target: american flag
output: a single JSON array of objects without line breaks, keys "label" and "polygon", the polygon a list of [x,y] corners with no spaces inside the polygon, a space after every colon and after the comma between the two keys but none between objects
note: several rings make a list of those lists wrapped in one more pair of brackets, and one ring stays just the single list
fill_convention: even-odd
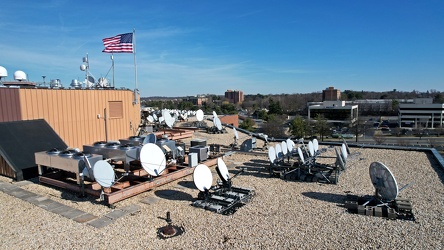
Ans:
[{"label": "american flag", "polygon": [[104,44],[105,48],[102,52],[109,53],[133,53],[133,41],[132,43],[133,37],[133,33],[126,33],[124,34],[120,34],[113,37],[106,38],[102,39],[102,40]]}]

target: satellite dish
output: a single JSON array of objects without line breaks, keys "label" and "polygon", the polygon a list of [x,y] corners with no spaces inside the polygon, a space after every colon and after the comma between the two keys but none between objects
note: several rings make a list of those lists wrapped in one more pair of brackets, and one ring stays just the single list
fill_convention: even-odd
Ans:
[{"label": "satellite dish", "polygon": [[341,149],[342,154],[344,162],[346,161],[348,157],[347,150],[345,144],[342,144]]},{"label": "satellite dish", "polygon": [[317,139],[313,139],[313,146],[315,154],[317,151],[318,153],[319,147],[319,143]]},{"label": "satellite dish", "polygon": [[193,175],[193,180],[195,185],[197,189],[203,192],[210,189],[213,181],[213,177],[212,176],[211,171],[207,166],[203,164],[198,164],[194,170]]},{"label": "satellite dish", "polygon": [[276,159],[276,152],[274,148],[275,147],[269,147],[268,152],[268,156],[271,163],[274,163]]},{"label": "satellite dish", "polygon": [[284,141],[282,141],[281,144],[282,152],[284,156],[286,156],[288,152],[288,147],[286,142]]},{"label": "satellite dish", "polygon": [[168,110],[164,110],[162,113],[162,116],[165,122],[169,128],[172,128],[174,124],[175,120],[175,118],[173,118]]},{"label": "satellite dish", "polygon": [[99,88],[100,87],[107,87],[109,86],[108,81],[106,78],[102,77],[100,77],[97,84]]},{"label": "satellite dish", "polygon": [[107,162],[103,160],[98,160],[94,165],[93,170],[93,174],[96,181],[99,185],[105,188],[109,188],[110,187],[114,184],[115,180],[115,174],[113,169],[111,165]]},{"label": "satellite dish", "polygon": [[314,148],[312,141],[309,141],[308,146],[310,155],[313,156],[314,156],[314,151],[315,153]]},{"label": "satellite dish", "polygon": [[299,149],[297,149],[299,157],[302,163],[305,163],[305,161],[302,151],[300,147],[297,148]]},{"label": "satellite dish", "polygon": [[343,159],[338,151],[338,150],[335,146],[336,158],[337,160],[341,168],[341,169],[345,171],[346,170],[346,166],[343,160]]},{"label": "satellite dish", "polygon": [[397,198],[398,194],[398,186],[396,181],[393,175],[389,169],[383,164],[379,162],[374,162],[370,164],[369,170],[370,178],[375,189],[375,195],[383,200],[391,201]]},{"label": "satellite dish", "polygon": [[81,72],[82,71],[86,71],[87,67],[85,64],[81,64],[80,67]]},{"label": "satellite dish", "polygon": [[155,134],[153,133],[149,133],[151,134],[147,134],[149,135],[144,138],[146,139],[144,139],[142,144],[144,145],[150,143],[151,143],[155,144],[157,140],[157,138]]},{"label": "satellite dish", "polygon": [[154,122],[154,119],[152,115],[149,115],[147,118],[148,121],[152,123]]},{"label": "satellite dish", "polygon": [[152,115],[154,120],[157,121],[158,121],[158,118],[156,114],[154,112],[153,115]]},{"label": "satellite dish", "polygon": [[0,66],[0,79],[3,77],[7,77],[8,75],[6,68],[5,68],[2,66]]},{"label": "satellite dish", "polygon": [[217,160],[217,169],[216,167],[217,172],[221,179],[228,181],[230,178],[229,172],[227,167],[225,163],[222,158],[219,157]]},{"label": "satellite dish", "polygon": [[293,150],[295,144],[294,143],[291,139],[287,139],[286,142],[289,153],[291,153]]},{"label": "satellite dish", "polygon": [[218,116],[216,112],[214,110],[213,113],[213,119],[216,118],[218,118]]},{"label": "satellite dish", "polygon": [[200,109],[198,110],[197,110],[196,114],[196,118],[198,121],[202,121],[204,117],[204,114],[202,110]]},{"label": "satellite dish", "polygon": [[275,145],[276,155],[278,159],[282,158],[282,151],[281,144],[277,144]]},{"label": "satellite dish", "polygon": [[19,71],[15,71],[14,74],[14,79],[18,81],[26,81],[27,78],[25,72],[18,70]]},{"label": "satellite dish", "polygon": [[235,127],[233,127],[233,132],[236,139],[237,141],[239,138],[239,136],[237,131]]},{"label": "satellite dish", "polygon": [[146,172],[147,171],[151,176],[160,176],[165,169],[166,165],[166,159],[164,154],[161,148],[160,147],[153,143],[148,143],[144,145],[143,146],[140,152],[140,159],[142,166]]},{"label": "satellite dish", "polygon": [[216,126],[218,130],[222,130],[222,125],[220,119],[217,117],[215,117],[213,121],[215,126]]},{"label": "satellite dish", "polygon": [[85,77],[85,85],[88,89],[89,88],[93,87],[95,82],[95,78],[93,76],[89,75],[87,79]]}]

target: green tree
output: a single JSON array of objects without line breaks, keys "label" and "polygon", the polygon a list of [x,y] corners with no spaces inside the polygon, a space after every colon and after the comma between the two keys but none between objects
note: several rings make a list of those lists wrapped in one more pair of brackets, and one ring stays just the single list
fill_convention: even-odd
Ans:
[{"label": "green tree", "polygon": [[253,119],[249,118],[244,119],[239,125],[239,128],[245,129],[249,131],[254,132],[255,130],[254,126],[256,125]]},{"label": "green tree", "polygon": [[304,120],[301,116],[298,115],[291,121],[290,126],[290,130],[292,135],[297,137],[298,138],[302,138],[305,136],[306,128],[306,124]]},{"label": "green tree", "polygon": [[327,119],[323,116],[319,114],[317,114],[315,118],[315,124],[314,124],[316,132],[320,135],[321,142],[322,140],[323,142],[324,135],[328,135],[327,134],[329,130],[329,127],[327,121]]},{"label": "green tree", "polygon": [[283,111],[279,101],[275,102],[271,97],[269,100],[269,109],[268,114],[272,114],[281,115],[283,114]]}]

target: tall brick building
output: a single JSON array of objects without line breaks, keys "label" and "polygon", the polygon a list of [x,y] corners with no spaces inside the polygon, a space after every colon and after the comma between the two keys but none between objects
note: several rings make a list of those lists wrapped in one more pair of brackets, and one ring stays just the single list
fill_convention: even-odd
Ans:
[{"label": "tall brick building", "polygon": [[227,90],[225,93],[225,98],[229,100],[230,102],[234,104],[241,103],[244,101],[244,95],[242,91],[236,90]]},{"label": "tall brick building", "polygon": [[341,99],[341,94],[340,90],[336,89],[333,88],[335,87],[329,87],[324,90],[323,91],[322,95],[323,101],[337,101]]}]

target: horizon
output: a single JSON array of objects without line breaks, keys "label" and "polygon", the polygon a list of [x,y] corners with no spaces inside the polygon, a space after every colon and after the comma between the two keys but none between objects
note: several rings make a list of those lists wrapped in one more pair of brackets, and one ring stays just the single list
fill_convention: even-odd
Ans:
[{"label": "horizon", "polygon": [[[47,84],[53,79],[60,79],[64,87],[68,87],[73,79],[83,81],[86,74],[79,69],[83,59],[88,53],[91,72],[95,78],[106,77],[111,83],[112,77],[110,54],[101,52],[105,48],[101,39],[135,31],[135,40],[138,89],[141,96],[194,96],[206,93],[224,93],[227,89],[240,90],[246,95],[275,95],[319,92],[331,86],[342,91],[347,90],[384,92],[395,89],[400,92],[444,90],[444,33],[444,2],[435,0],[424,2],[395,0],[391,1],[330,1],[326,0],[304,1],[281,1],[271,4],[267,1],[238,1],[211,2],[170,0],[159,2],[148,1],[123,6],[120,1],[111,0],[106,3],[79,1],[35,1],[25,0],[18,2],[5,2],[0,12],[4,20],[0,27],[2,37],[0,66],[7,68],[8,76],[4,81],[12,81],[15,70],[25,71],[30,82],[43,83],[42,75],[46,76]],[[115,53],[115,87],[135,89],[134,53]]]}]

